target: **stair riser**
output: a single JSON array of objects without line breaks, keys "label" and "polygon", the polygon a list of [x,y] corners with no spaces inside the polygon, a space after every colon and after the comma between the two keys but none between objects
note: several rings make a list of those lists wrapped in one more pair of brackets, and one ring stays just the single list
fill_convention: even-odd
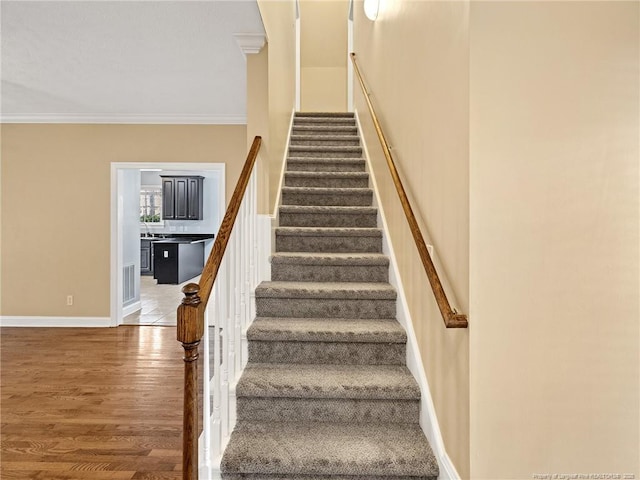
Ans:
[{"label": "stair riser", "polygon": [[359,215],[347,214],[317,214],[303,213],[299,214],[293,213],[279,213],[279,221],[281,226],[314,227],[350,227],[371,228],[377,226],[377,214],[363,214]]},{"label": "stair riser", "polygon": [[334,158],[359,158],[362,154],[362,149],[359,147],[326,147],[300,146],[290,146],[289,151],[290,156],[298,157]]},{"label": "stair riser", "polygon": [[405,344],[391,343],[324,342],[269,341],[252,341],[248,343],[249,362],[266,363],[324,364],[375,365],[404,365],[406,360]]},{"label": "stair riser", "polygon": [[327,265],[289,264],[272,263],[271,268],[272,280],[277,281],[318,282],[388,282],[388,265]]},{"label": "stair riser", "polygon": [[328,138],[298,139],[292,138],[289,145],[296,146],[359,146],[360,142],[357,137],[353,138],[341,138],[338,136],[325,136]]},{"label": "stair riser", "polygon": [[367,188],[369,185],[368,177],[349,178],[331,177],[321,177],[303,176],[285,175],[285,186],[298,187],[340,188]]},{"label": "stair riser", "polygon": [[364,423],[374,421],[389,423],[417,423],[419,419],[419,400],[334,399],[278,398],[268,397],[238,397],[237,402],[237,410],[238,420],[273,422],[296,421]]},{"label": "stair riser", "polygon": [[335,126],[313,125],[298,125],[293,127],[292,134],[293,135],[357,135],[357,127],[353,126]]},{"label": "stair riser", "polygon": [[256,298],[256,316],[267,317],[325,318],[346,318],[350,319],[371,318],[396,318],[396,301],[391,299],[330,299],[324,298],[320,299],[290,298]]},{"label": "stair riser", "polygon": [[382,253],[382,241],[381,237],[354,237],[348,236],[342,237],[330,236],[295,236],[287,235],[283,236],[276,233],[276,252],[317,252],[340,253]]},{"label": "stair riser", "polygon": [[287,170],[290,171],[325,172],[364,172],[366,168],[364,160],[360,161],[346,161],[324,162],[320,162],[306,161],[300,162],[289,160],[287,164]]},{"label": "stair riser", "polygon": [[355,119],[351,118],[295,118],[293,123],[293,127],[302,126],[314,125],[327,126],[345,126],[356,127]]},{"label": "stair riser", "polygon": [[254,474],[250,473],[237,474],[223,473],[221,477],[224,480],[438,480],[438,475],[432,476],[379,476],[367,475],[365,476],[337,475],[277,475]]},{"label": "stair riser", "polygon": [[308,111],[300,111],[294,113],[294,118],[347,118],[354,119],[355,117],[354,112],[332,111],[328,112]]},{"label": "stair riser", "polygon": [[289,192],[282,191],[282,205],[311,206],[372,206],[372,191],[352,193],[336,193],[338,194],[323,193]]}]

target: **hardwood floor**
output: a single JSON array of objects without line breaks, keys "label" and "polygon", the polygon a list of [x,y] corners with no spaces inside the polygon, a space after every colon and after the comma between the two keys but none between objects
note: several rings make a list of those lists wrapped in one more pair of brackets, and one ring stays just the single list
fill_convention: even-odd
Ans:
[{"label": "hardwood floor", "polygon": [[122,326],[117,328],[80,329],[62,328],[1,328],[0,417],[1,425],[0,476],[3,480],[14,479],[60,480],[64,479],[115,480],[180,479],[181,457],[183,351],[176,339],[175,327]]}]

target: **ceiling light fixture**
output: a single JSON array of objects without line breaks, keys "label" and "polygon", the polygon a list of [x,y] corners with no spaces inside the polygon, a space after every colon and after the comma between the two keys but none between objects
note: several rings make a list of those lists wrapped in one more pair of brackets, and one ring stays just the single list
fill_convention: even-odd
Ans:
[{"label": "ceiling light fixture", "polygon": [[376,20],[377,16],[378,16],[380,0],[364,0],[364,11],[367,18],[372,21]]}]

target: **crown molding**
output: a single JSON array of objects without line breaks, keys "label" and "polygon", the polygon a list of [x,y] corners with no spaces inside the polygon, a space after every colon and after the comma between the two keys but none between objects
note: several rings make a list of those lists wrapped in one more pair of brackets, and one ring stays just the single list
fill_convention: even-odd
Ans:
[{"label": "crown molding", "polygon": [[237,33],[232,35],[245,56],[249,54],[258,54],[263,47],[265,43],[265,35],[258,33]]},{"label": "crown molding", "polygon": [[197,124],[220,125],[245,125],[247,121],[246,115],[232,115],[186,114],[175,115],[171,114],[166,115],[158,114],[50,114],[4,114],[0,116],[0,123],[30,123],[83,124]]}]

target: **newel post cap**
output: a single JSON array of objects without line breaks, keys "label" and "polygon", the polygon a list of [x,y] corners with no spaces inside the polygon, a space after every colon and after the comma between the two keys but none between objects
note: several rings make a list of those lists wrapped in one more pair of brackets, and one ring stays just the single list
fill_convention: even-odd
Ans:
[{"label": "newel post cap", "polygon": [[181,288],[185,296],[177,310],[177,340],[184,344],[196,343],[200,341],[204,333],[204,311],[201,307],[201,300],[199,296],[200,286],[194,283],[190,283]]}]

